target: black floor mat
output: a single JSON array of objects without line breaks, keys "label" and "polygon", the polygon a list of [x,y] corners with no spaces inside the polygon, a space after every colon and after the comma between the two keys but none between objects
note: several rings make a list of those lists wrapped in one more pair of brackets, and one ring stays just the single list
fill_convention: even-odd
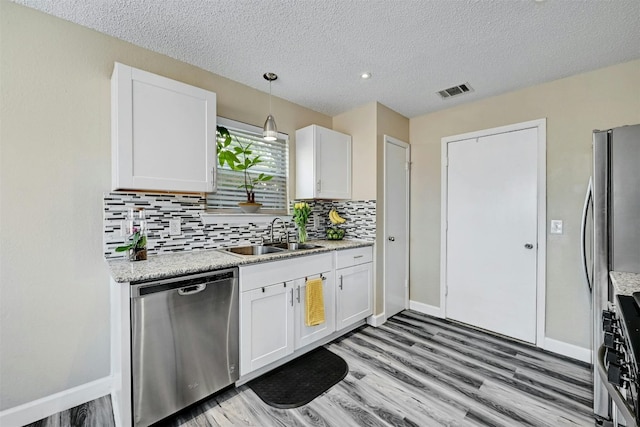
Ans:
[{"label": "black floor mat", "polygon": [[305,405],[343,379],[349,371],[346,361],[339,356],[324,348],[320,347],[248,383],[249,387],[267,404],[274,407],[284,409],[294,408]]}]

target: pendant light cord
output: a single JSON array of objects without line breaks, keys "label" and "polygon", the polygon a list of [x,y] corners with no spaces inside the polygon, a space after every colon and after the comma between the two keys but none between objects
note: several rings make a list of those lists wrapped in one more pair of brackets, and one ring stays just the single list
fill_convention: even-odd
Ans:
[{"label": "pendant light cord", "polygon": [[272,80],[269,80],[270,89],[269,104],[269,115],[271,115],[272,111],[272,106],[271,102],[272,92],[271,88],[272,86]]}]

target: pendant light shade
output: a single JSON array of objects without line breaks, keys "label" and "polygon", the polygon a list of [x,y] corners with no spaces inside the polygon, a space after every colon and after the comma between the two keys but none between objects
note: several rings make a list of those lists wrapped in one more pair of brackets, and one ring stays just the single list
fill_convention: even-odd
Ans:
[{"label": "pendant light shade", "polygon": [[269,141],[273,141],[277,139],[278,133],[276,123],[272,115],[269,114],[264,124],[263,131],[263,139]]},{"label": "pendant light shade", "polygon": [[273,141],[277,139],[278,133],[276,123],[274,118],[271,113],[271,82],[278,78],[276,74],[272,73],[266,73],[262,76],[269,81],[269,114],[264,124],[263,131],[263,139],[269,141]]}]

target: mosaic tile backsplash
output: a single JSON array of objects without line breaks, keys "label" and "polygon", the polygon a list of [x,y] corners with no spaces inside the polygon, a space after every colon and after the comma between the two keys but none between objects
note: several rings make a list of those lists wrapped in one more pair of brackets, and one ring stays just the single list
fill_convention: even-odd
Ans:
[{"label": "mosaic tile backsplash", "polygon": [[[140,193],[135,192],[115,192],[104,194],[104,254],[107,259],[125,258],[124,253],[115,252],[116,247],[126,244],[127,236],[122,235],[121,228],[131,208],[144,208],[147,220],[148,251],[149,255],[172,252],[220,248],[260,243],[261,238],[270,239],[270,221],[260,222],[228,223],[204,224],[201,219],[201,214],[206,213],[206,199],[199,195]],[[338,227],[345,229],[345,239],[375,240],[376,226],[376,201],[317,201],[308,201],[312,211],[307,227],[309,239],[320,239],[326,237],[326,229],[332,226],[328,217],[329,212],[333,207],[347,221]],[[179,219],[181,224],[181,235],[172,237],[169,232],[169,221]],[[292,241],[297,236],[293,222],[287,216],[285,220]],[[314,229],[314,215],[319,217],[319,226]],[[276,235],[283,232],[281,226],[276,225]]]}]

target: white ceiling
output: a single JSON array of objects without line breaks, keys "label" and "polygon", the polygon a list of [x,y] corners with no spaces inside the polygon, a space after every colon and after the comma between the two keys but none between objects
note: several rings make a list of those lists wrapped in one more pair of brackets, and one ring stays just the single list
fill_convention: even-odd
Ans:
[{"label": "white ceiling", "polygon": [[[640,58],[640,0],[634,0],[310,0],[15,0],[15,1],[194,65],[266,92],[269,83],[261,77],[266,71],[278,73],[279,79],[273,83],[273,95],[332,116],[375,100],[410,118],[437,110],[606,66]],[[458,98],[441,100],[436,91],[467,81],[475,91]],[[373,73],[373,79],[361,80],[359,76],[364,70]]]}]

